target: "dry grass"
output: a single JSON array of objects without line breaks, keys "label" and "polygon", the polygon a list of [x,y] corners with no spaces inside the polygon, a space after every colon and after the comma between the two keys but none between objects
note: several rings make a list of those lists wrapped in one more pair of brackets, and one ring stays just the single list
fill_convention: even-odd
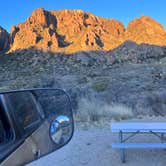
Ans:
[{"label": "dry grass", "polygon": [[109,104],[99,101],[96,99],[91,99],[81,98],[78,103],[78,107],[77,112],[75,117],[76,121],[81,122],[95,122],[103,120],[110,120],[112,119],[120,121],[121,120],[128,119],[133,117],[133,113],[132,109],[122,104]]}]

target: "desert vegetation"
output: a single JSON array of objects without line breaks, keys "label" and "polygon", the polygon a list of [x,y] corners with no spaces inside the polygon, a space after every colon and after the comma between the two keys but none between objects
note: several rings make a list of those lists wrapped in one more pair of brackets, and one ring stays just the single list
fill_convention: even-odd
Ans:
[{"label": "desert vegetation", "polygon": [[121,120],[129,119],[133,117],[133,110],[129,107],[123,104],[113,103],[108,104],[108,103],[100,101],[94,98],[81,98],[78,102],[78,108],[76,111],[75,118],[77,122],[89,122],[89,123],[105,121],[112,120],[120,121]]},{"label": "desert vegetation", "polygon": [[[165,47],[152,46],[143,44],[142,46],[132,42],[126,42],[115,50],[107,52],[98,51],[86,52],[78,52],[74,54],[66,55],[59,53],[49,52],[45,52],[41,50],[31,49],[18,50],[7,54],[2,54],[0,57],[0,82],[1,90],[18,89],[37,87],[52,87],[65,89],[69,94],[71,96],[73,109],[77,111],[79,107],[76,118],[82,121],[105,121],[102,119],[114,119],[119,120],[127,118],[128,115],[123,116],[124,112],[121,112],[122,108],[124,107],[130,110],[132,108],[133,115],[156,115],[154,116],[162,115],[162,116],[166,115],[166,86],[165,82],[166,76],[166,70],[165,63],[166,51]],[[92,106],[97,109],[88,109]],[[117,114],[115,110],[119,110]],[[92,96],[90,98],[86,96]],[[81,105],[81,103],[86,103]]]}]

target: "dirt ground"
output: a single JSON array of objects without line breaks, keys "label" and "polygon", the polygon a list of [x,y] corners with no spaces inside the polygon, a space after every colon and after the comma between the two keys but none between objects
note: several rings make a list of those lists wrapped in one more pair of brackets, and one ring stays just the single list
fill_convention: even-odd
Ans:
[{"label": "dirt ground", "polygon": [[[166,150],[158,149],[134,149],[126,151],[126,163],[122,164],[120,159],[120,155],[119,151],[111,147],[111,143],[118,141],[118,135],[112,134],[109,125],[101,128],[97,127],[92,127],[88,129],[83,129],[77,128],[73,137],[70,143],[59,150],[28,165],[29,166],[166,166]],[[130,140],[147,142],[151,141],[152,142],[158,139],[152,135],[139,135]]]}]

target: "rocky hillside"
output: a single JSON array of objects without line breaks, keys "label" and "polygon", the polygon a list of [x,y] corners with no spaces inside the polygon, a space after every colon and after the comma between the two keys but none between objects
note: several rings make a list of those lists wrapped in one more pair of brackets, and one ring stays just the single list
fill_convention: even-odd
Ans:
[{"label": "rocky hillside", "polygon": [[10,36],[4,29],[0,28],[0,49],[6,49],[10,44],[10,51],[5,53],[0,54],[0,90],[40,87],[52,87],[65,89],[71,95],[73,107],[76,111],[80,97],[90,100],[96,99],[96,101],[102,105],[101,101],[107,103],[118,103],[126,105],[131,108],[136,115],[142,114],[151,115],[166,115],[166,33],[164,28],[158,23],[150,17],[143,16],[130,22],[126,30],[123,24],[115,20],[105,19],[86,12],[75,10],[49,11],[39,8],[33,12],[31,16],[24,22],[16,26],[12,27]]},{"label": "rocky hillside", "polygon": [[7,31],[0,26],[0,51],[5,49],[9,47],[9,35]]},{"label": "rocky hillside", "polygon": [[67,56],[62,53],[47,52],[34,49],[23,49],[15,51],[5,55],[0,55],[0,90],[39,87],[52,87],[65,89],[70,95],[72,99],[73,108],[77,108],[77,104],[80,98],[81,97],[89,99],[95,99],[99,102],[114,103],[121,103],[133,109],[134,113],[137,115],[141,114],[154,115],[166,115],[166,47],[152,46],[145,44],[139,45],[133,42],[128,41],[111,51],[106,52],[102,51],[91,51],[89,52],[85,51],[72,54],[67,54]]},{"label": "rocky hillside", "polygon": [[32,47],[39,49],[47,50],[57,52],[66,52],[68,53],[80,51],[91,50],[109,50],[113,49],[117,47],[127,40],[131,40],[139,44],[141,43],[145,43],[162,46],[166,44],[166,32],[162,25],[157,22],[151,18],[146,16],[142,16],[130,22],[126,30],[122,23],[116,20],[112,19],[107,19],[96,16],[91,13],[85,12],[81,10],[61,10],[47,11],[42,8],[39,8],[34,11],[26,21],[15,26],[11,27],[10,44],[10,50],[22,49]]}]

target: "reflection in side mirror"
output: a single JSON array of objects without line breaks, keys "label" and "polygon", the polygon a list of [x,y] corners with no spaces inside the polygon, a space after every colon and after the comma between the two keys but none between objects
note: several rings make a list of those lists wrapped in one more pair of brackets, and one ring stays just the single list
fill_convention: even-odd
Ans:
[{"label": "reflection in side mirror", "polygon": [[73,122],[73,117],[70,99],[68,95],[65,91],[58,89],[31,89],[27,90],[13,91],[0,93],[0,157],[0,164],[3,166],[13,165],[12,166],[22,165],[30,162],[48,154],[60,148],[69,142],[73,134],[74,127]]},{"label": "reflection in side mirror", "polygon": [[66,116],[60,116],[58,117],[52,121],[50,128],[50,136],[52,140],[55,144],[59,144],[65,142],[68,138],[69,137],[71,132],[73,131],[71,131],[72,127],[71,129],[71,124],[70,119]]}]

